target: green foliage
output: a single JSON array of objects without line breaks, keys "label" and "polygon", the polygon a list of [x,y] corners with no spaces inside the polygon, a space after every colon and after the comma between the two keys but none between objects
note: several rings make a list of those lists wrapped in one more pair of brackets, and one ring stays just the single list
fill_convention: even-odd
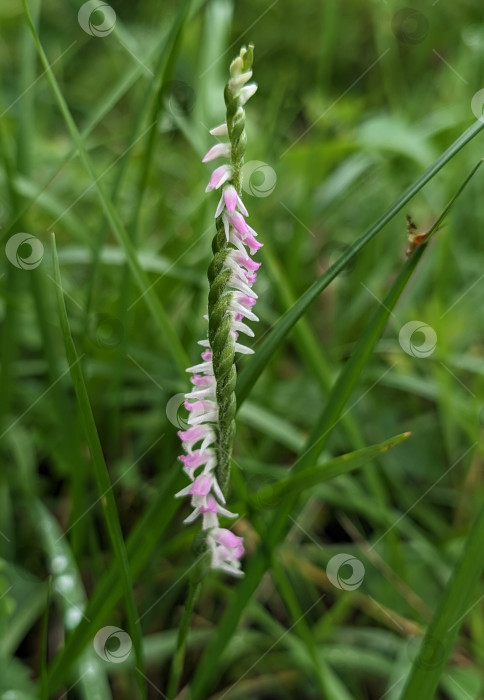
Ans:
[{"label": "green foliage", "polygon": [[[197,342],[204,334],[216,194],[204,194],[210,170],[199,161],[210,143],[208,129],[224,120],[223,90],[230,62],[242,44],[255,43],[254,76],[260,87],[247,112],[247,150],[242,192],[261,243],[255,354],[238,362],[237,426],[228,505],[241,515],[232,528],[246,540],[245,577],[238,582],[210,572],[203,579],[191,618],[180,685],[192,699],[213,698],[453,698],[483,697],[482,542],[484,535],[482,463],[484,410],[482,346],[482,172],[473,170],[484,155],[474,96],[482,89],[484,44],[480,3],[426,3],[414,11],[391,2],[258,3],[215,0],[111,3],[115,22],[95,11],[91,24],[78,17],[81,1],[7,0],[0,6],[0,237],[4,251],[0,273],[0,698],[142,698],[176,694],[168,679],[187,595],[190,570],[197,565],[197,526],[184,527],[185,505],[172,496],[187,483],[177,461],[184,418],[178,397],[187,389],[185,368],[199,357]],[[458,194],[440,227],[405,261],[407,211],[425,232]],[[21,231],[27,238],[13,253],[9,241]],[[94,35],[104,16],[108,31]]]}]

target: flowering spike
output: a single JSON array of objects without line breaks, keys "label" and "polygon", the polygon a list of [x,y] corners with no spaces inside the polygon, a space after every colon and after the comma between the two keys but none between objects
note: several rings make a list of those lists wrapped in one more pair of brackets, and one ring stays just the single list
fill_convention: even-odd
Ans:
[{"label": "flowering spike", "polygon": [[191,483],[177,493],[177,497],[190,496],[193,511],[184,521],[190,523],[202,516],[202,529],[207,533],[206,544],[211,554],[211,566],[235,576],[243,575],[240,563],[244,550],[242,539],[219,525],[219,517],[237,517],[223,506],[228,488],[232,444],[235,430],[235,386],[236,382],[235,353],[250,354],[253,350],[238,342],[239,332],[251,337],[255,334],[245,322],[259,320],[252,310],[258,297],[252,289],[260,265],[250,257],[263,245],[256,240],[257,234],[246,222],[248,212],[241,199],[241,173],[246,142],[244,105],[257,89],[255,83],[246,84],[252,77],[253,46],[242,48],[239,55],[230,65],[230,78],[225,89],[226,121],[209,132],[215,136],[228,136],[230,142],[214,144],[203,159],[205,163],[220,157],[230,158],[230,163],[213,170],[206,192],[223,188],[215,213],[217,231],[212,243],[213,257],[208,273],[210,286],[208,305],[208,339],[198,342],[204,349],[201,355],[202,361],[190,368],[192,388],[185,396],[185,406],[189,413],[188,430],[178,432],[185,454],[179,457]]}]

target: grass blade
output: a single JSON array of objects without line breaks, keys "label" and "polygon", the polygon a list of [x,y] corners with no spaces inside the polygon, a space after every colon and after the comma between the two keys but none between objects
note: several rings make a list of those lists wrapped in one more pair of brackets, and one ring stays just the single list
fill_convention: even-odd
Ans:
[{"label": "grass blade", "polygon": [[[92,637],[91,630],[92,626],[102,625],[113,608],[122,597],[123,591],[116,564],[113,564],[99,582],[87,605],[85,615],[91,620],[91,624],[83,619],[67,640],[64,648],[56,655],[49,668],[49,686],[53,691],[57,691],[66,678],[68,670]],[[132,577],[134,581],[149,561],[155,549],[159,549],[162,536],[181,504],[179,500],[171,498],[167,504],[166,494],[175,492],[181,487],[184,480],[181,471],[172,467],[168,479],[158,489],[155,497],[143,517],[130,534],[126,545]]]},{"label": "grass blade", "polygon": [[410,433],[406,432],[393,437],[383,442],[345,454],[314,467],[308,467],[301,472],[260,490],[249,497],[249,505],[261,508],[267,508],[276,507],[286,496],[298,494],[307,489],[346,473],[354,470],[373,460],[380,454],[392,449],[400,444],[409,437]]},{"label": "grass blade", "polygon": [[266,339],[262,341],[255,354],[242,370],[238,379],[236,391],[238,404],[244,400],[248,394],[272,356],[301,316],[316,298],[358,253],[407,203],[416,194],[430,181],[443,166],[447,163],[484,128],[484,122],[476,121],[408,188],[346,252],[300,297],[293,307],[286,312],[277,322],[270,332]]},{"label": "grass blade", "polygon": [[185,369],[189,363],[188,358],[171,321],[155,293],[153,286],[139,263],[135,249],[113,205],[105,193],[93,166],[81,135],[75,123],[54,75],[31,18],[27,0],[23,0],[24,11],[41,61],[59,108],[73,140],[78,150],[82,162],[92,181],[92,185],[96,192],[105,215],[119,243],[123,249],[135,280],[144,299],[165,340],[167,349],[171,354],[180,374],[184,377]]},{"label": "grass blade", "polygon": [[[127,614],[138,666],[143,669],[141,645],[141,634],[139,625],[136,621],[138,616],[134,599],[128,561],[115,501],[109,476],[86,388],[77,353],[71,335],[63,296],[61,279],[54,234],[52,234],[54,269],[54,274],[61,327],[64,339],[67,359],[79,409],[80,418],[83,426],[92,461],[94,473],[101,500],[102,509],[116,561],[119,575],[123,584]],[[142,680],[139,686],[143,693]],[[142,679],[140,674],[137,679]]]},{"label": "grass blade", "polygon": [[482,555],[482,544],[484,540],[484,508],[482,508],[466,539],[460,559],[455,567],[414,662],[411,671],[401,695],[401,700],[425,700],[434,696],[440,678],[445,669],[445,665],[454,647],[460,627],[467,613],[475,605],[472,596],[484,568],[484,559]]},{"label": "grass blade", "polygon": [[[293,472],[298,473],[314,464],[322,450],[331,430],[339,419],[343,408],[346,403],[386,324],[389,316],[428,245],[428,237],[412,254],[404,265],[385,298],[374,314],[365,333],[359,341],[351,357],[340,374],[329,395],[326,405],[309,438],[305,450],[293,466]],[[297,495],[279,506],[272,518],[262,539],[264,544],[251,560],[248,566],[246,575],[237,588],[237,594],[228,607],[219,625],[217,636],[213,639],[207,650],[205,659],[218,658],[236,630],[238,621],[261,579],[271,562],[272,553],[285,536],[288,520],[297,503]],[[210,663],[201,661],[192,685],[192,691],[194,700],[202,697],[213,679]],[[436,229],[456,199],[479,167],[479,162],[453,197],[429,232],[429,237]],[[308,294],[306,291],[289,314],[293,311]],[[349,253],[340,258],[348,260]],[[475,124],[467,133],[477,128]]]},{"label": "grass blade", "polygon": [[[308,446],[292,468],[297,472],[312,466],[322,450],[324,438],[328,435],[348,396],[358,380],[360,371],[366,362],[386,323],[391,309],[390,304],[394,305],[402,292],[425,247],[421,245],[406,263],[381,306],[377,310],[367,331],[360,340],[351,358],[341,373],[328,398],[327,405],[308,441]],[[236,595],[229,605],[219,624],[217,636],[213,639],[206,652],[205,662],[200,663],[192,685],[193,700],[198,700],[203,697],[213,678],[210,665],[207,660],[211,658],[218,658],[236,630],[239,619],[270,565],[273,551],[284,538],[289,516],[295,507],[297,496],[290,498],[279,506],[272,518],[263,537],[264,546],[254,555],[248,565],[245,577],[238,586]],[[344,397],[339,395],[344,392]]]},{"label": "grass blade", "polygon": [[[48,565],[52,575],[53,590],[61,610],[65,628],[69,630],[76,625],[83,614],[85,608],[86,596],[80,575],[70,548],[62,538],[62,533],[55,519],[39,500],[32,500],[31,505],[36,523],[47,555]],[[112,698],[105,671],[91,648],[78,657],[76,665],[76,680],[79,685],[80,695],[86,700],[108,700]]]}]

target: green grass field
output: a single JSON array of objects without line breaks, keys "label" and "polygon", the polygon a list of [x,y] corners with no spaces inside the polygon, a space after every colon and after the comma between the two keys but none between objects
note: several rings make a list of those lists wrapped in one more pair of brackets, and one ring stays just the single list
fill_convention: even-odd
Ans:
[{"label": "green grass field", "polygon": [[[418,10],[389,0],[345,1],[113,0],[110,5],[96,0],[1,0],[0,17],[0,700],[85,700],[186,699],[463,700],[484,698],[484,532],[483,185],[484,25],[479,1],[418,3]],[[225,119],[223,91],[231,61],[248,42],[255,44],[254,77],[259,90],[246,106],[248,139],[242,196],[260,240],[256,337],[247,341],[256,353],[238,360],[237,428],[227,506],[240,516],[228,526],[246,542],[242,579],[205,571],[197,596],[192,597],[201,524],[183,525],[189,504],[173,495],[187,485],[177,431],[186,427],[187,367],[199,361],[198,340],[206,336],[207,279],[218,194],[204,192],[212,170],[200,160],[213,142],[208,130]],[[407,213],[428,237],[407,257]]]}]

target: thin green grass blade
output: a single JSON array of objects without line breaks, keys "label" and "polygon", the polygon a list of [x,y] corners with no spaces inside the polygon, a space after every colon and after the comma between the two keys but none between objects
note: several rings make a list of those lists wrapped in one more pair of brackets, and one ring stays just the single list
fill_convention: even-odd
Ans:
[{"label": "thin green grass blade", "polygon": [[[69,669],[92,637],[91,632],[92,627],[100,628],[123,595],[123,589],[115,562],[99,582],[86,607],[85,615],[91,622],[83,619],[66,641],[65,646],[53,660],[48,670],[49,686],[52,691],[57,691],[66,679]],[[146,512],[130,534],[126,545],[132,577],[135,581],[149,561],[155,549],[159,549],[163,534],[181,505],[180,499],[167,498],[167,493],[171,495],[181,488],[184,479],[181,471],[173,464],[169,477],[157,490],[156,495]]]},{"label": "thin green grass blade", "polygon": [[[135,580],[150,559],[151,555],[176,511],[181,502],[173,500],[162,508],[161,506],[166,499],[166,493],[176,491],[176,485],[165,485],[163,489],[159,489],[156,498],[145,515],[128,538],[127,547],[132,575]],[[122,595],[122,588],[114,565],[101,580],[91,597],[85,612],[95,628],[100,627]],[[89,641],[91,625],[83,620],[66,642],[65,647],[54,660],[49,671],[49,687],[56,690],[66,677],[66,670]],[[378,454],[399,444],[407,434],[388,439],[379,445],[368,447],[353,453],[355,460],[363,453],[367,454],[365,461],[373,459]],[[327,478],[332,478],[341,472],[337,462],[343,462],[345,455],[322,465],[327,471]],[[262,489],[254,496],[254,508],[256,499],[258,505],[269,497],[268,504],[272,502],[272,494],[268,494],[268,489]],[[179,472],[174,469],[171,478],[181,478]],[[318,482],[322,480],[318,475]]]},{"label": "thin green grass blade", "polygon": [[401,700],[425,700],[435,696],[437,686],[456,641],[459,630],[466,617],[466,613],[475,606],[476,588],[484,568],[484,558],[482,554],[482,544],[484,540],[484,508],[482,508],[466,539],[460,559],[456,565],[421,645],[401,695]]},{"label": "thin green grass blade", "polygon": [[[330,364],[307,319],[301,317],[293,329],[294,337],[294,342],[299,351],[304,364],[311,370],[324,395],[329,391],[332,381],[332,376]],[[264,269],[268,268],[269,274],[273,279],[278,290],[278,294],[285,311],[289,310],[296,302],[290,286],[290,282],[285,279],[283,268],[276,256],[273,249],[271,240],[264,242]],[[364,442],[358,426],[351,415],[347,414],[342,420],[342,424],[351,440],[354,448],[364,447]]]},{"label": "thin green grass blade", "polygon": [[[130,633],[132,637],[139,669],[143,671],[143,663],[141,647],[141,633],[134,598],[128,561],[121,528],[108,471],[104,458],[79,360],[71,335],[63,296],[61,279],[54,234],[52,234],[54,273],[58,306],[67,359],[79,409],[79,413],[91,457],[96,482],[101,499],[102,510],[117,564],[118,572],[123,585],[125,601]],[[141,673],[138,677],[143,698],[146,691],[142,684],[142,678]]]},{"label": "thin green grass blade", "polygon": [[[168,81],[171,77],[178,54],[182,34],[192,1],[188,0],[180,6],[178,15],[169,32],[156,65],[155,76],[138,115],[131,142],[136,141],[143,124],[143,117],[147,116],[151,105],[148,123],[151,125],[148,132],[144,134],[144,146],[133,198],[132,214],[127,230],[131,242],[135,247],[138,241],[140,220],[145,194],[147,190],[148,177],[153,165],[159,131],[160,118],[164,107],[164,95]],[[127,354],[127,339],[130,332],[125,332],[115,357],[113,394],[114,402],[111,420],[111,431],[114,445],[120,444],[122,393],[125,366],[124,362]],[[129,320],[129,302],[132,284],[130,267],[126,264],[119,280],[118,303],[118,317]],[[127,168],[124,162],[113,189],[113,202],[117,199]],[[84,328],[87,329],[94,287],[92,284],[88,294],[85,310]],[[101,245],[98,245],[95,253],[94,270],[98,268]],[[101,232],[100,240],[102,243],[104,237]]]},{"label": "thin green grass blade", "polygon": [[315,299],[359,252],[435,175],[447,163],[484,128],[484,122],[476,121],[408,188],[346,252],[300,297],[293,307],[289,310],[279,319],[266,338],[262,341],[254,355],[241,372],[237,383],[236,394],[238,403],[245,399],[270,359],[293,327]]},{"label": "thin green grass blade", "polygon": [[[340,374],[329,395],[327,403],[308,440],[306,448],[292,468],[296,474],[312,466],[318,458],[331,430],[339,419],[343,408],[346,403],[386,324],[389,316],[428,245],[428,238],[414,251],[404,265],[382,303],[378,307],[351,357]],[[252,558],[247,568],[246,575],[237,588],[237,594],[229,605],[219,625],[217,635],[208,646],[205,658],[199,665],[192,684],[193,700],[198,700],[202,697],[212,681],[212,669],[208,660],[220,656],[237,628],[238,621],[250,599],[256,590],[264,573],[270,565],[273,551],[284,538],[288,527],[289,517],[297,504],[297,495],[280,504],[269,524],[260,549]],[[467,178],[456,194],[451,200],[429,233],[434,232],[462,190],[479,167],[479,163]],[[475,131],[475,125],[470,129]],[[348,259],[348,254],[342,257]]]},{"label": "thin green grass blade", "polygon": [[[157,496],[148,510],[129,537],[127,545],[132,574],[135,579],[146,565],[159,541],[161,534],[168,524],[179,506],[179,502],[172,501],[169,508],[161,508],[167,491],[173,492],[177,490],[176,483],[173,488],[166,486],[158,491]],[[93,624],[100,625],[119,600],[122,594],[119,578],[116,573],[116,567],[112,566],[99,583],[86,609],[86,614],[93,620]],[[89,639],[89,626],[82,621],[67,641],[66,646],[55,658],[49,670],[49,686],[57,690],[66,676],[66,670]],[[257,558],[255,566],[248,571],[244,580],[238,585],[238,595],[247,600],[251,597],[268,565],[265,559]],[[230,617],[225,617],[225,630],[230,624]],[[246,603],[242,603],[240,614],[241,614]],[[173,479],[177,476],[178,472],[173,471]]]},{"label": "thin green grass blade", "polygon": [[[86,597],[80,574],[70,548],[62,537],[62,533],[55,519],[38,499],[30,501],[34,518],[39,531],[47,557],[48,566],[52,574],[53,593],[61,610],[64,627],[69,631],[78,623],[84,613]],[[86,700],[111,700],[111,694],[105,670],[91,648],[77,658],[75,680],[81,696]],[[45,686],[45,677],[43,681]]]},{"label": "thin green grass blade", "polygon": [[[435,232],[460,194],[481,165],[481,160],[472,170],[431,228],[426,239],[407,260],[386,296],[377,309],[369,323],[367,328],[332,389],[325,406],[308,439],[306,448],[292,467],[293,472],[301,472],[314,464],[325,445],[332,429],[340,419],[341,413],[353,390],[388,320],[390,314],[404,290],[411,276],[428,245],[429,239]],[[278,524],[282,527],[284,519],[288,517],[295,502],[293,498],[282,506],[277,515]],[[278,529],[273,522],[270,531],[270,536],[275,545],[278,535]]]},{"label": "thin green grass blade", "polygon": [[374,315],[344,370],[339,376],[326,405],[308,440],[307,448],[294,465],[293,470],[302,470],[314,461],[323,448],[330,431],[338,420],[342,410],[347,401],[356,382],[387,322],[390,312],[394,307],[427,246],[430,239],[437,230],[457,198],[477,171],[483,161],[479,161],[461,185],[431,228],[425,240],[408,259],[390,290]]},{"label": "thin green grass blade", "polygon": [[131,242],[128,234],[111,202],[105,193],[103,188],[95,171],[81,135],[72,117],[71,113],[60,89],[31,18],[27,0],[23,0],[24,11],[41,61],[59,108],[73,140],[78,149],[81,160],[92,181],[92,185],[96,192],[105,215],[119,243],[123,248],[134,278],[139,288],[140,292],[164,338],[167,349],[171,354],[175,364],[183,377],[189,363],[188,358],[170,319],[154,291],[153,286],[139,263],[135,249]]},{"label": "thin green grass blade", "polygon": [[405,288],[425,248],[422,244],[405,264],[389,292],[379,307],[369,323],[367,329],[357,345],[355,350],[338,377],[320,417],[316,423],[308,440],[305,450],[293,466],[293,471],[302,471],[316,460],[324,447],[331,430],[335,426],[348,399],[355,386],[362,371],[374,349],[376,343],[384,329],[391,311]]},{"label": "thin green grass blade", "polygon": [[[48,191],[51,184],[55,181],[66,165],[74,159],[78,152],[78,147],[74,146],[62,159],[54,171],[42,186],[18,177],[14,181],[14,186],[19,193],[29,200],[25,202],[23,210],[17,209],[17,214],[6,230],[2,232],[2,238],[7,237],[14,229],[19,227],[20,219],[36,204],[41,207],[56,220],[61,217],[65,206],[56,200]],[[122,78],[96,107],[95,111],[82,131],[81,136],[83,142],[87,142],[88,137],[107,115],[129,91],[140,78],[145,69],[142,65],[137,63],[128,73],[124,74]],[[69,227],[78,232],[79,240],[87,239],[87,235],[79,221],[69,212],[65,212],[62,218],[64,225],[68,221]],[[150,48],[148,55],[143,61],[149,65],[159,48],[156,44]]]},{"label": "thin green grass blade", "polygon": [[[283,600],[290,615],[291,622],[290,632],[288,636],[286,631],[282,632],[283,636],[287,636],[290,644],[292,635],[299,634],[300,640],[294,640],[292,645],[302,647],[306,658],[302,658],[305,665],[310,665],[321,695],[327,700],[352,700],[343,684],[317,652],[317,648],[313,633],[306,621],[306,617],[311,608],[308,611],[307,606],[303,609],[283,567],[277,557],[273,557],[271,566],[274,578]],[[297,657],[301,658],[301,653],[298,649]]]},{"label": "thin green grass blade", "polygon": [[[317,339],[306,318],[302,316],[295,325],[292,331],[294,343],[299,352],[304,365],[311,371],[320,388],[322,396],[327,396],[333,381],[331,368],[324,351]],[[291,308],[296,300],[291,288],[291,282],[287,279],[283,268],[273,250],[273,245],[270,240],[266,240],[264,246],[264,269],[268,268],[268,273],[277,288],[279,302],[285,311]],[[356,449],[364,447],[365,441],[357,424],[351,413],[347,411],[341,419],[341,427],[349,437],[349,447]],[[381,484],[381,477],[375,465],[369,465],[363,475],[368,492],[374,500],[383,501],[384,489]]]},{"label": "thin green grass blade", "polygon": [[[143,65],[137,62],[113,87],[106,95],[103,100],[96,105],[96,110],[90,117],[81,134],[82,139],[85,143],[89,136],[105,117],[125,96],[146,71],[145,65],[151,65],[152,61],[164,43],[170,41],[169,33],[165,36],[160,36],[160,42],[148,48],[147,53],[143,58]],[[0,232],[0,241],[7,237],[16,229],[22,228],[20,224],[21,219],[37,202],[53,215],[56,220],[62,210],[61,206],[54,202],[47,191],[63,169],[78,153],[76,145],[62,159],[48,180],[40,187],[33,183],[29,183],[21,178],[14,181],[15,188],[28,199],[23,209],[16,209],[17,213],[8,226]],[[195,2],[188,0],[191,6],[190,17],[194,15],[205,0],[199,0]],[[67,217],[73,223],[73,218],[67,212],[64,216],[64,224]],[[27,188],[33,192],[31,194],[23,191]],[[81,233],[80,238],[86,235]],[[116,24],[115,33],[118,29]]]},{"label": "thin green grass blade", "polygon": [[410,432],[405,432],[380,443],[345,454],[314,467],[310,467],[299,473],[269,486],[265,487],[249,497],[249,503],[250,507],[265,509],[275,507],[288,496],[299,494],[307,489],[346,473],[356,470],[368,462],[373,460],[379,455],[399,445],[410,436]]},{"label": "thin green grass blade", "polygon": [[[253,556],[248,564],[245,576],[237,588],[237,594],[230,603],[218,626],[218,632],[209,645],[204,660],[200,663],[191,687],[193,700],[200,700],[205,694],[213,678],[212,671],[208,659],[217,658],[223,652],[236,629],[240,618],[271,562],[272,553],[276,547],[284,538],[290,515],[296,505],[297,495],[279,505],[269,524],[260,549]],[[385,325],[391,310],[402,292],[425,247],[422,244],[408,260],[381,306],[377,310],[367,331],[358,343],[352,356],[340,375],[328,398],[327,406],[310,438],[306,449],[292,468],[297,472],[312,466],[322,450],[323,438],[327,436],[348,396],[358,380],[360,371],[366,362]],[[339,395],[340,390],[344,392],[344,400]]]}]

